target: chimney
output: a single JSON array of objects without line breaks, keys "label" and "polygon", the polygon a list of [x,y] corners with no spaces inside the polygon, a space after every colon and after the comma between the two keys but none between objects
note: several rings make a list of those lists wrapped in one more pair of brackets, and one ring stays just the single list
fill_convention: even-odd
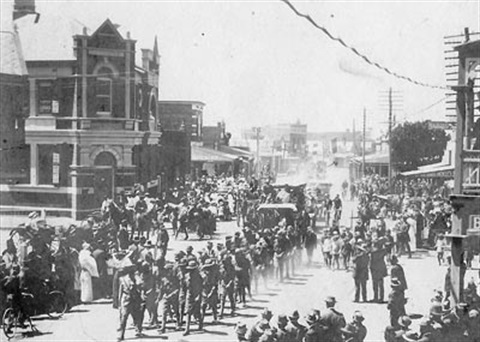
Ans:
[{"label": "chimney", "polygon": [[15,20],[27,15],[32,14],[37,14],[35,10],[35,0],[15,0],[14,3],[13,20]]}]

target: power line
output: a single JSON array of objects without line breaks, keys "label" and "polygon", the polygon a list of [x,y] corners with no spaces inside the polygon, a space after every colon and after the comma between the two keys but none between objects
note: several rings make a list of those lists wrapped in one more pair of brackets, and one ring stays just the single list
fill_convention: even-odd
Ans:
[{"label": "power line", "polygon": [[393,71],[388,68],[383,66],[378,63],[373,61],[365,55],[359,52],[356,48],[351,46],[344,42],[342,38],[335,37],[324,27],[318,24],[310,15],[302,13],[296,9],[294,5],[288,0],[280,0],[283,2],[298,16],[303,18],[309,22],[315,27],[324,33],[330,39],[339,43],[369,64],[395,77],[414,84],[425,87],[436,89],[450,89],[444,86],[434,85],[423,82],[418,81],[411,78],[407,76],[401,75]]}]

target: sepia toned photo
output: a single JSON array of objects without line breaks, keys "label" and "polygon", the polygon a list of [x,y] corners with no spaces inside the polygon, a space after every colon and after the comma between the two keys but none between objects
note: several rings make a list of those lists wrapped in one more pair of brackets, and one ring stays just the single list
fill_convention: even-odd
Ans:
[{"label": "sepia toned photo", "polygon": [[480,0],[76,0],[0,0],[0,341],[53,342],[116,341],[299,342],[480,342]]}]

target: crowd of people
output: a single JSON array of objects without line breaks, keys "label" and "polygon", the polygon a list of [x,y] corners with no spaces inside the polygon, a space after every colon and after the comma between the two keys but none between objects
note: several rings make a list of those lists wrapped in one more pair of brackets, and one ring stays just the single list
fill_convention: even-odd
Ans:
[{"label": "crowd of people", "polygon": [[[205,177],[192,184],[173,189],[161,198],[155,198],[138,187],[113,199],[106,198],[98,215],[89,217],[79,226],[51,227],[36,213],[29,214],[29,222],[11,231],[0,267],[1,290],[0,299],[4,308],[10,300],[22,301],[18,289],[40,294],[45,279],[50,279],[64,295],[70,307],[102,298],[109,298],[120,314],[117,340],[124,340],[127,323],[131,315],[138,336],[142,336],[144,326],[157,329],[160,335],[172,330],[190,334],[194,322],[201,331],[209,316],[214,324],[228,313],[233,317],[262,286],[268,288],[272,281],[281,283],[305,265],[310,266],[317,246],[323,257],[324,266],[331,269],[351,271],[355,288],[354,302],[367,301],[385,304],[389,314],[390,324],[385,331],[385,341],[479,341],[479,299],[474,282],[468,285],[464,303],[448,308],[450,292],[447,285],[439,303],[432,301],[432,308],[418,331],[410,330],[411,321],[405,309],[407,285],[406,275],[398,260],[405,253],[409,256],[431,238],[436,249],[439,263],[449,263],[443,234],[449,230],[449,208],[446,200],[428,192],[429,187],[410,182],[403,197],[389,197],[384,178],[370,176],[355,184],[351,196],[359,199],[358,220],[352,229],[339,225],[343,207],[341,195],[332,198],[320,191],[312,191],[301,186],[273,186],[270,181],[219,179]],[[235,331],[239,341],[334,341],[363,341],[367,333],[362,312],[355,311],[349,323],[335,308],[335,298],[327,297],[325,311],[314,310],[302,318],[297,310],[290,315],[280,314],[272,321],[273,314],[266,308],[259,320],[249,327],[242,321],[237,324]],[[197,250],[192,246],[171,255],[167,253],[170,241],[195,230],[200,240],[215,233],[217,220],[230,220],[236,218],[238,228],[219,243],[206,242],[205,248]],[[291,203],[297,209],[293,212],[261,211],[261,205]],[[443,228],[426,229],[435,233],[425,235],[420,227],[431,227],[437,220]],[[326,225],[317,238],[316,220],[321,217]],[[368,300],[367,281],[372,281],[373,298]],[[396,222],[392,230],[387,227],[386,220]],[[168,220],[172,229],[169,234],[165,224]],[[390,275],[390,286],[384,281]]]}]

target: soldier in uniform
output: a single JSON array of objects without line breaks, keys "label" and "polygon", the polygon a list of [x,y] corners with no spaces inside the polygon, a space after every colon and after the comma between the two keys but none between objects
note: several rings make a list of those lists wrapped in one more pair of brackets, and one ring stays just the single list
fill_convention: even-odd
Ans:
[{"label": "soldier in uniform", "polygon": [[286,315],[282,314],[277,316],[277,325],[275,335],[274,337],[276,342],[291,342],[292,340],[286,328],[288,324],[288,320]]},{"label": "soldier in uniform", "polygon": [[307,328],[301,324],[300,325],[299,320],[300,316],[297,310],[295,310],[292,314],[292,315],[288,317],[289,321],[289,322],[286,328],[289,338],[289,342],[303,342],[306,332]]},{"label": "soldier in uniform", "polygon": [[328,296],[325,300],[327,310],[323,313],[320,319],[320,323],[326,327],[325,337],[327,341],[336,342],[341,342],[342,340],[341,328],[345,327],[346,323],[345,319],[342,313],[338,312],[335,308],[336,300],[333,296]]},{"label": "soldier in uniform", "polygon": [[187,292],[185,278],[186,280],[186,270],[187,262],[183,252],[178,252],[175,257],[176,262],[175,263],[173,272],[176,279],[176,283],[178,284],[178,303],[176,315],[177,330],[181,330],[183,323],[183,319],[185,311],[185,307],[186,293]]},{"label": "soldier in uniform", "polygon": [[222,261],[220,272],[220,278],[221,276],[220,285],[220,298],[221,302],[220,313],[220,319],[222,319],[224,314],[225,304],[228,297],[229,303],[230,301],[231,316],[234,316],[235,312],[235,268],[231,260],[231,256],[227,254]]},{"label": "soldier in uniform", "polygon": [[216,259],[211,258],[206,260],[202,268],[203,272],[202,302],[202,317],[205,317],[205,313],[208,307],[210,307],[212,311],[213,319],[213,323],[217,323],[217,315],[218,293],[219,274],[218,269],[216,262]]},{"label": "soldier in uniform", "polygon": [[169,263],[164,266],[164,274],[160,282],[160,291],[159,295],[160,299],[160,308],[162,315],[161,322],[160,333],[164,333],[166,329],[167,317],[173,313],[178,316],[176,318],[177,328],[180,324],[178,314],[179,307],[178,309],[179,282],[178,278],[174,275],[174,265]]},{"label": "soldier in uniform", "polygon": [[129,316],[132,315],[136,329],[136,336],[142,336],[142,326],[139,317],[141,302],[141,296],[140,291],[134,277],[136,266],[134,265],[128,265],[119,270],[119,283],[120,281],[119,290],[119,299],[120,321],[120,325],[118,329],[119,334],[117,340],[121,342],[124,338],[125,330],[127,322]]},{"label": "soldier in uniform", "polygon": [[320,313],[315,311],[311,311],[305,318],[307,325],[308,325],[305,332],[304,342],[314,342],[327,341],[326,337],[326,333],[327,327],[321,324],[319,320]]},{"label": "soldier in uniform", "polygon": [[193,260],[190,260],[187,265],[186,268],[187,271],[185,279],[186,285],[186,300],[185,304],[187,317],[186,320],[186,328],[184,332],[184,336],[189,335],[190,333],[190,328],[191,320],[192,316],[198,320],[199,324],[199,330],[203,330],[203,318],[201,314],[202,287],[203,281],[202,277],[200,274],[197,261]]},{"label": "soldier in uniform", "polygon": [[246,290],[249,285],[250,281],[250,263],[243,253],[241,249],[235,249],[235,260],[234,264],[236,277],[235,287],[236,289],[239,301],[242,302],[244,307],[246,306]]}]

